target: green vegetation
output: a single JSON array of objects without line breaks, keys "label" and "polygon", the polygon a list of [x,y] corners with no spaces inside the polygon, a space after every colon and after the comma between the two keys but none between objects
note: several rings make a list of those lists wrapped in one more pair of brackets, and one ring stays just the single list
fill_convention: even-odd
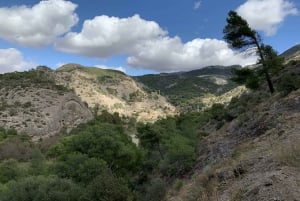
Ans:
[{"label": "green vegetation", "polygon": [[123,76],[124,76],[126,75],[122,72],[117,70],[107,69],[103,69],[95,67],[82,67],[82,70],[94,75],[98,76],[99,77],[106,77],[104,76],[116,78]]},{"label": "green vegetation", "polygon": [[267,82],[270,92],[274,93],[275,90],[273,84],[270,73],[275,73],[279,71],[282,67],[283,62],[283,58],[280,58],[277,53],[271,46],[263,44],[259,35],[257,31],[251,29],[246,20],[241,17],[235,11],[231,11],[228,13],[227,24],[223,30],[224,38],[233,48],[240,49],[251,47],[255,47],[257,49],[257,53],[260,59],[259,62],[262,66],[262,68],[254,69],[256,70],[246,69],[236,70],[234,80],[241,84],[244,84],[248,87],[252,89],[256,89],[260,86],[259,82],[262,76],[264,76],[264,78]]},{"label": "green vegetation", "polygon": [[[68,135],[63,137],[48,148],[42,145],[33,143],[25,134],[18,134],[12,129],[6,130],[2,128],[0,134],[1,138],[0,149],[0,198],[4,200],[21,200],[25,198],[29,200],[67,200],[90,201],[100,200],[111,201],[121,200],[125,201],[138,200],[136,201],[161,200],[165,195],[168,182],[182,177],[191,170],[196,161],[197,152],[201,149],[200,142],[207,135],[206,131],[199,129],[204,125],[221,121],[227,110],[221,105],[215,105],[213,108],[202,113],[189,113],[160,120],[154,123],[140,124],[120,118],[117,113],[113,114],[103,111],[101,115],[96,115],[94,120],[79,126]],[[129,136],[133,131],[139,139],[139,146],[133,143]]]},{"label": "green vegetation", "polygon": [[299,73],[287,73],[283,75],[279,78],[277,85],[278,90],[284,94],[285,95],[286,95],[292,91],[296,90],[300,88],[300,80]]},{"label": "green vegetation", "polygon": [[[258,86],[258,90],[244,94],[233,99],[229,105],[215,104],[210,108],[201,112],[185,112],[177,116],[164,118],[152,123],[137,123],[134,118],[128,119],[120,117],[118,113],[111,114],[105,111],[98,115],[99,106],[94,107],[94,119],[87,123],[80,125],[69,133],[48,141],[32,142],[29,136],[24,133],[19,133],[13,128],[8,129],[0,128],[0,200],[7,201],[41,200],[96,201],[163,201],[169,186],[173,186],[177,191],[184,187],[185,178],[195,167],[197,160],[198,154],[204,151],[202,146],[211,132],[219,129],[224,130],[223,125],[235,119],[242,125],[250,120],[248,111],[265,100],[268,95]],[[187,196],[184,200],[208,200],[214,196],[220,183],[214,169],[214,165],[208,164],[208,169],[195,177]],[[277,89],[285,95],[294,90],[299,89],[300,85],[298,62],[284,68],[270,68],[269,72]],[[282,146],[276,157],[282,164],[290,166],[299,167],[299,141]],[[241,73],[236,79],[242,83],[246,80],[248,85],[253,87],[257,80],[248,80],[251,76],[259,78],[258,82],[260,87],[261,77],[257,76],[261,72],[242,69],[235,74]],[[192,76],[199,82],[198,71],[181,74],[181,78],[176,77],[176,83],[188,83]],[[9,104],[2,101],[0,108],[6,108],[13,109],[17,107],[30,108],[33,104],[29,102],[22,103],[17,101]],[[167,93],[191,94],[197,88],[178,88],[171,90],[172,86],[161,93]],[[37,75],[35,71],[22,75],[18,74],[6,75],[8,80],[15,76],[19,76],[26,81]],[[141,99],[143,95],[138,91],[129,95],[130,99]],[[238,189],[233,196],[235,200],[239,200],[243,194],[243,189]],[[136,136],[139,142],[135,144],[130,136]],[[236,158],[240,158],[238,148],[233,154]],[[267,62],[275,61],[274,66],[279,63],[275,59],[265,60]],[[271,50],[269,58],[274,56]],[[104,75],[104,79],[110,80],[110,78]],[[207,75],[199,78],[208,79]],[[157,78],[150,78],[149,83]],[[181,93],[176,91],[183,90]]]},{"label": "green vegetation", "polygon": [[[220,95],[229,91],[239,85],[229,79],[232,77],[232,69],[239,68],[239,66],[235,66],[227,67],[215,66],[217,67],[209,67],[198,70],[188,72],[170,73],[169,74],[165,73],[156,75],[147,75],[135,77],[133,78],[142,83],[150,88],[145,89],[154,93],[160,94],[166,97],[169,101],[183,112],[190,112],[199,110],[203,106],[199,100],[203,95],[208,94]],[[216,79],[224,80],[224,84],[222,86],[216,82]]]},{"label": "green vegetation", "polygon": [[48,72],[41,70],[28,70],[30,71],[18,72],[14,72],[10,73],[0,74],[0,89],[5,88],[9,89],[18,87],[23,88],[29,87],[32,86],[40,88],[53,89],[58,91],[61,92],[69,91],[70,90],[65,87],[60,85],[56,85],[54,78]]}]

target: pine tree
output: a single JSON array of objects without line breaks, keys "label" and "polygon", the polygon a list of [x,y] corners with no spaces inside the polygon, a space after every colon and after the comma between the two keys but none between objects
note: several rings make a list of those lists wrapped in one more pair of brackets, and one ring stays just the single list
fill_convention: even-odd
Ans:
[{"label": "pine tree", "polygon": [[239,49],[244,49],[250,47],[256,47],[259,58],[259,61],[262,65],[263,71],[262,71],[268,84],[269,89],[271,93],[274,93],[274,87],[269,73],[270,65],[269,61],[270,58],[268,54],[269,52],[273,57],[275,52],[271,46],[266,46],[262,43],[261,38],[257,31],[251,29],[247,21],[240,16],[234,11],[230,11],[228,15],[227,21],[227,25],[225,27],[223,31],[224,35],[224,39],[234,48]]}]

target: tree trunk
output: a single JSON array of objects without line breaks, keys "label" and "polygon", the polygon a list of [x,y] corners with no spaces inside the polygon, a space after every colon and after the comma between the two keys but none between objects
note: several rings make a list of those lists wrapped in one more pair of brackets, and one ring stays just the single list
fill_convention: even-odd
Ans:
[{"label": "tree trunk", "polygon": [[158,143],[158,149],[161,159],[164,160],[164,158],[160,145],[160,143]]},{"label": "tree trunk", "polygon": [[268,71],[267,67],[265,63],[265,59],[262,52],[261,48],[258,42],[256,37],[252,38],[254,39],[255,45],[256,45],[258,49],[259,55],[261,59],[263,67],[263,69],[265,76],[266,80],[268,84],[269,89],[271,94],[273,94],[275,90],[274,91],[274,87]]}]

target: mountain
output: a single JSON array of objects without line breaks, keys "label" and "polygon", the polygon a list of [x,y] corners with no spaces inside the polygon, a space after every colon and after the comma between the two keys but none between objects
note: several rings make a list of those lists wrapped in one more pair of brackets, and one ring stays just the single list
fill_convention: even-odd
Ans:
[{"label": "mountain", "polygon": [[69,130],[75,127],[81,123],[87,122],[93,118],[92,114],[80,99],[73,91],[55,83],[55,79],[54,75],[50,69],[42,67],[32,70],[25,72],[17,72],[2,74],[0,76],[0,96],[1,100],[0,111],[0,126],[7,128],[13,128],[20,132],[25,132],[34,138],[32,140],[37,140],[41,138],[48,137],[57,134],[60,130],[65,129]]},{"label": "mountain", "polygon": [[20,132],[26,132],[35,139],[50,136],[56,134],[62,129],[70,130],[80,124],[92,119],[95,112],[100,113],[105,110],[111,113],[117,112],[121,116],[132,117],[140,121],[154,121],[165,116],[177,114],[176,108],[167,102],[165,98],[155,92],[149,93],[144,90],[130,77],[119,71],[101,69],[94,67],[86,67],[76,64],[67,64],[54,71],[49,68],[40,66],[36,70],[32,70],[25,72],[20,72],[8,73],[0,75],[0,96],[1,100],[0,111],[0,126],[8,128],[14,128]]},{"label": "mountain", "polygon": [[[161,201],[193,201],[198,200],[209,201],[222,200],[239,201],[300,200],[300,61],[288,62],[277,74],[272,74],[272,80],[276,89],[272,95],[266,90],[267,86],[248,91],[236,97],[228,105],[216,104],[201,112],[182,113],[178,115],[161,118],[155,122],[134,124],[126,118],[104,112],[93,119],[96,112],[105,107],[104,103],[95,100],[103,100],[103,96],[110,100],[123,99],[128,107],[135,105],[134,101],[144,104],[147,97],[154,94],[144,91],[131,96],[133,89],[127,89],[127,85],[142,90],[131,78],[120,72],[80,66],[76,64],[68,64],[54,71],[46,67],[39,67],[35,70],[19,73],[7,73],[0,76],[1,108],[0,106],[1,125],[6,128],[13,127],[19,131],[27,127],[36,133],[35,143],[25,134],[17,134],[14,129],[0,129],[0,200],[6,201],[21,200],[26,197],[30,200],[67,200],[80,201],[84,200]],[[77,126],[69,134],[43,139],[44,129],[51,131],[58,129],[67,130]],[[135,135],[140,142],[137,143],[129,135]],[[90,103],[81,101],[78,95],[83,97]],[[86,107],[93,104],[92,108],[93,114]],[[195,71],[189,74],[199,74]],[[154,100],[160,99],[159,95]]]},{"label": "mountain", "polygon": [[154,92],[148,92],[141,88],[133,79],[122,72],[114,70],[110,70],[93,67],[86,67],[76,64],[67,64],[57,69],[54,73],[56,78],[56,82],[74,91],[83,101],[87,103],[90,108],[97,108],[99,112],[106,110],[111,113],[117,112],[122,116],[134,117],[139,121],[154,121],[161,117],[165,117],[168,115],[173,115],[177,113],[176,108],[169,103],[167,101],[164,97]]},{"label": "mountain", "polygon": [[158,92],[167,97],[168,100],[182,111],[189,111],[197,109],[201,107],[211,105],[211,103],[203,102],[203,98],[214,96],[219,96],[237,87],[238,85],[230,80],[232,76],[232,68],[240,68],[240,66],[230,66],[226,67],[222,66],[212,66],[201,69],[187,72],[169,73],[154,74],[150,75],[138,76],[134,77],[135,80],[143,84],[150,89],[147,90]]},{"label": "mountain", "polygon": [[[202,142],[199,146],[199,151],[196,164],[190,173],[175,181],[168,191],[165,201],[179,201],[184,200],[188,201],[197,200],[213,201],[216,200],[262,201],[273,200],[300,200],[300,191],[299,187],[300,181],[300,117],[300,62],[298,61],[286,65],[281,71],[277,77],[273,77],[274,83],[278,86],[277,91],[272,96],[263,90],[247,92],[229,104],[226,111],[237,118],[231,119],[220,126],[215,128],[208,124],[200,127],[201,131],[205,131],[210,134],[203,138]],[[289,93],[283,92],[281,87],[289,88]]]},{"label": "mountain", "polygon": [[283,52],[280,56],[284,57],[287,61],[294,60],[300,60],[300,44],[299,44],[297,45],[296,45]]}]

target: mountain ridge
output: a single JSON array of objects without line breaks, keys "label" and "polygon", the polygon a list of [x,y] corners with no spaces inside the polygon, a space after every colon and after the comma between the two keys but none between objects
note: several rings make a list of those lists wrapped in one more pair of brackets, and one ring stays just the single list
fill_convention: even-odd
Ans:
[{"label": "mountain ridge", "polygon": [[212,104],[206,104],[201,100],[208,95],[220,96],[221,95],[232,90],[239,86],[229,79],[232,77],[232,69],[241,67],[237,65],[231,66],[210,66],[205,68],[184,72],[169,73],[157,74],[153,74],[141,76],[137,76],[133,77],[137,82],[140,82],[149,88],[150,91],[157,91],[166,96],[169,101],[173,104],[178,107],[180,111],[191,111],[197,108],[201,107],[205,108]]}]

